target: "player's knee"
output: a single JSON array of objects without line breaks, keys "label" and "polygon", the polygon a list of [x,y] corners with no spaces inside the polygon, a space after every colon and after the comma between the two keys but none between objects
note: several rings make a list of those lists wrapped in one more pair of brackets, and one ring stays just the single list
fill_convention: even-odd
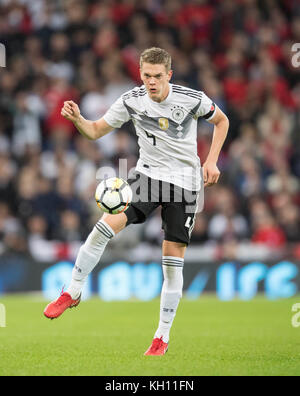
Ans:
[{"label": "player's knee", "polygon": [[107,214],[105,213],[102,218],[101,220],[103,221],[113,230],[114,234],[120,233],[119,232],[123,229],[124,229],[127,223],[127,217],[125,213],[120,213],[115,215]]},{"label": "player's knee", "polygon": [[184,256],[187,245],[185,243],[177,242],[172,241],[164,240],[163,245],[163,255],[166,256],[176,257],[183,258]]}]

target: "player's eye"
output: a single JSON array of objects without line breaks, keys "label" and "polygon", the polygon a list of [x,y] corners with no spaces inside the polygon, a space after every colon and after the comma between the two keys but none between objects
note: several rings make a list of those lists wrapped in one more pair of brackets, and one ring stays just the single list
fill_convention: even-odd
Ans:
[{"label": "player's eye", "polygon": [[[159,79],[163,76],[160,74],[152,76],[157,79]],[[145,73],[144,76],[148,79],[152,77],[151,75]]]}]

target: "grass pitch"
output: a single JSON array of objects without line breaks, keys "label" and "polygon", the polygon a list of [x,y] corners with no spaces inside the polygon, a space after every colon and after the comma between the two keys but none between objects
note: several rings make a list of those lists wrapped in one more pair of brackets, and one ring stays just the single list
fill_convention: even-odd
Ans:
[{"label": "grass pitch", "polygon": [[64,315],[56,320],[50,321],[43,316],[43,310],[47,302],[36,296],[3,296],[0,301],[6,308],[6,328],[0,328],[0,376],[58,375],[71,376],[87,375],[108,376],[165,376],[240,375],[300,375],[300,328],[294,328],[291,323],[292,315],[292,305],[300,301],[300,296],[288,300],[270,301],[260,297],[248,302],[240,301],[222,302],[211,296],[205,296],[193,301],[182,299],[173,325],[168,353],[162,357],[146,357],[142,355],[150,344],[158,323],[159,307],[159,299],[148,302],[129,301],[123,302],[104,302],[96,298],[81,303],[78,308],[66,311]]}]

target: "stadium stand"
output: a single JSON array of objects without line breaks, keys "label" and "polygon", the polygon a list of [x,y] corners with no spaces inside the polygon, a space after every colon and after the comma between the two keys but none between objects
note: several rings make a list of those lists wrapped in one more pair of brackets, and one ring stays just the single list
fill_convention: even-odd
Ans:
[{"label": "stadium stand", "polygon": [[[229,135],[219,163],[222,176],[219,184],[206,191],[205,211],[198,214],[192,239],[190,254],[208,261],[236,257],[245,259],[290,257],[300,259],[300,124],[300,67],[294,67],[291,60],[293,43],[300,43],[300,3],[295,0],[268,1],[244,0],[118,0],[111,1],[81,0],[0,0],[0,41],[6,45],[8,66],[0,70],[0,254],[11,250],[29,254],[41,261],[75,257],[81,243],[101,214],[92,198],[97,184],[96,175],[100,167],[109,166],[118,170],[118,160],[127,158],[129,170],[134,167],[137,157],[137,145],[133,127],[128,124],[96,142],[88,141],[75,131],[73,125],[59,114],[64,101],[71,99],[78,103],[84,116],[93,120],[99,118],[122,93],[139,84],[139,56],[142,50],[151,46],[163,47],[172,54],[174,75],[172,82],[205,91],[230,118]],[[158,247],[161,241],[160,216],[157,212],[145,224],[119,236],[112,243],[138,254],[135,250],[151,246]],[[208,151],[212,129],[208,123],[199,122],[198,139],[198,152],[203,164]]]}]

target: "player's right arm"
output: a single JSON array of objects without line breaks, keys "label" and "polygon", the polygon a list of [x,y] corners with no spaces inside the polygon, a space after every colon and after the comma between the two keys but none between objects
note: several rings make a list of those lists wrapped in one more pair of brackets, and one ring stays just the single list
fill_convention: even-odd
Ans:
[{"label": "player's right arm", "polygon": [[75,102],[71,101],[65,101],[63,107],[61,111],[61,115],[73,123],[77,129],[82,135],[90,140],[95,140],[100,138],[108,133],[114,129],[114,128],[105,121],[103,117],[96,121],[87,120],[80,114],[80,110],[78,106]]}]

